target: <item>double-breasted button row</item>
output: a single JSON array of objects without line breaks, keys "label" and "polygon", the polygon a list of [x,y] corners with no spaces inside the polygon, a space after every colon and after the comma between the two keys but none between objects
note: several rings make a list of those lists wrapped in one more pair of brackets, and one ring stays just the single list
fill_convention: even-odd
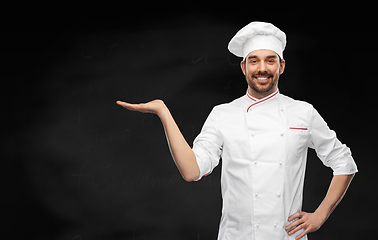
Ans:
[{"label": "double-breasted button row", "polygon": [[[255,133],[250,133],[251,138],[252,137],[255,137]],[[280,136],[283,137],[284,135],[284,133],[280,133]]]},{"label": "double-breasted button row", "polygon": [[[259,197],[259,193],[254,193],[255,197]],[[281,197],[281,193],[277,193],[276,195],[277,197]]]},{"label": "double-breasted button row", "polygon": [[[276,223],[273,224],[273,225],[275,228],[280,226]],[[260,224],[255,224],[254,226],[257,228],[261,227],[260,226]]]},{"label": "double-breasted button row", "polygon": [[[259,163],[256,161],[252,162],[256,165]],[[278,162],[277,164],[282,165],[283,163],[282,162]]]}]

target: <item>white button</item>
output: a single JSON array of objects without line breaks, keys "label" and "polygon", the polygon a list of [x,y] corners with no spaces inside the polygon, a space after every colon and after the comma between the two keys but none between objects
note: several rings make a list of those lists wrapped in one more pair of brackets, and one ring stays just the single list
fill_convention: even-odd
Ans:
[{"label": "white button", "polygon": [[277,193],[277,197],[280,197],[281,196],[280,193]]},{"label": "white button", "polygon": [[258,193],[255,193],[256,198],[258,195]]},{"label": "white button", "polygon": [[276,224],[275,222],[274,227],[277,227],[277,223]]},{"label": "white button", "polygon": [[258,229],[259,225],[260,224],[255,224],[255,228],[256,226]]},{"label": "white button", "polygon": [[257,161],[255,161],[254,164],[257,164]]},{"label": "white button", "polygon": [[282,162],[279,162],[279,165],[282,165]]},{"label": "white button", "polygon": [[283,136],[285,134],[282,133],[279,135]]},{"label": "white button", "polygon": [[254,134],[251,134],[251,137],[254,137]]}]

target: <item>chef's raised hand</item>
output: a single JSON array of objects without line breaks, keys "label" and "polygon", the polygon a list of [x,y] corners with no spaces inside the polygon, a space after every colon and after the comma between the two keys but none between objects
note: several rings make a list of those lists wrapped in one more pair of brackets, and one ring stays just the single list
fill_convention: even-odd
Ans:
[{"label": "chef's raised hand", "polygon": [[138,111],[144,113],[153,113],[158,115],[163,125],[173,159],[175,163],[183,177],[187,181],[192,181],[198,179],[200,174],[199,168],[194,153],[182,135],[170,112],[162,100],[156,100],[146,103],[136,104],[132,104],[120,101],[115,102],[119,105],[129,110],[134,111]]},{"label": "chef's raised hand", "polygon": [[326,219],[316,212],[312,213],[303,212],[299,212],[292,215],[288,218],[288,221],[292,221],[297,218],[298,219],[287,226],[285,228],[289,235],[291,235],[302,229],[304,230],[302,233],[297,236],[296,237],[297,240],[309,233],[312,232],[316,231],[322,226]]},{"label": "chef's raised hand", "polygon": [[154,100],[148,103],[132,104],[120,101],[117,101],[116,103],[121,106],[129,110],[134,111],[138,111],[144,113],[151,113],[158,114],[166,107],[163,101],[161,100]]}]

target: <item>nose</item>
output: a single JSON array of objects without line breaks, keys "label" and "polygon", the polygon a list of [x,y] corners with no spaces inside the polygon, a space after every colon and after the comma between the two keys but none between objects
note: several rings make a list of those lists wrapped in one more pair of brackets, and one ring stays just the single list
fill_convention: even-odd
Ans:
[{"label": "nose", "polygon": [[266,72],[266,66],[264,61],[260,61],[258,68],[258,71],[261,72]]}]

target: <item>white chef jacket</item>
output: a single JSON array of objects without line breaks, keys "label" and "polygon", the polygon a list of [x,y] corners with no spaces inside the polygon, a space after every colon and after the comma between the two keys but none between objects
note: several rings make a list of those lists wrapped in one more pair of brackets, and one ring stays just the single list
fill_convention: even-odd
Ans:
[{"label": "white chef jacket", "polygon": [[325,166],[331,167],[335,175],[345,175],[357,172],[357,168],[348,147],[337,139],[335,132],[329,129],[326,123],[312,105],[302,101],[298,101],[283,95],[278,91],[262,99],[256,99],[247,94],[229,103],[215,106],[209,115],[200,133],[194,141],[193,148],[200,171],[200,177],[197,181],[212,172],[222,157],[221,186],[223,205],[222,214],[218,236],[218,240],[263,240],[294,239],[299,233],[289,236],[284,228],[289,224],[287,220],[290,215],[301,211],[307,152],[308,147],[315,149],[318,156]]}]

